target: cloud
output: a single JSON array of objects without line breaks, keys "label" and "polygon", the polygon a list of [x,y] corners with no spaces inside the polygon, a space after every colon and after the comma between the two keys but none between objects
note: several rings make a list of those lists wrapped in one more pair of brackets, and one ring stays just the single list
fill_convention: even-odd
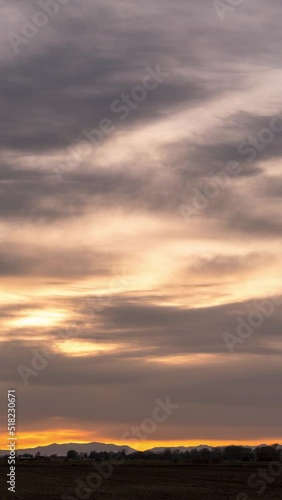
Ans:
[{"label": "cloud", "polygon": [[[60,425],[79,430],[87,423],[92,432],[117,440],[125,426],[136,424],[150,415],[156,397],[170,397],[181,405],[179,413],[158,432],[158,439],[170,439],[279,437],[281,424],[281,305],[277,308],[231,356],[222,335],[226,332],[236,334],[239,317],[247,317],[258,309],[254,303],[280,290],[281,189],[280,160],[282,153],[280,131],[274,131],[270,141],[262,135],[280,109],[281,54],[280,33],[281,7],[273,0],[244,2],[220,21],[210,0],[120,1],[85,0],[82,5],[70,2],[15,54],[7,36],[8,32],[22,33],[24,18],[30,20],[39,8],[37,1],[13,0],[2,7],[0,49],[2,121],[0,127],[0,268],[3,296],[0,313],[3,323],[0,360],[0,384],[18,387],[21,429],[58,429]],[[196,192],[204,193],[208,184],[231,161],[237,161],[242,170],[188,222],[182,219],[178,206],[183,203],[193,207]],[[134,108],[123,121],[111,104],[141,84],[149,69],[159,67],[169,75]],[[26,388],[17,371],[18,364],[31,365],[32,350],[47,347],[58,353]],[[93,146],[73,164],[68,162],[77,154],[83,131],[95,129],[105,117],[116,126],[99,147]],[[55,167],[59,164],[68,165],[60,179]],[[259,139],[258,146],[248,141]]]}]

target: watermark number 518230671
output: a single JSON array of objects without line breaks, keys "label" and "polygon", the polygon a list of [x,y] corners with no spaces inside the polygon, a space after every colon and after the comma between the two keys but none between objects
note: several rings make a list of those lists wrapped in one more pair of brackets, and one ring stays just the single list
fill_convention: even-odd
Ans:
[{"label": "watermark number 518230671", "polygon": [[15,493],[16,481],[16,444],[17,440],[16,433],[16,390],[8,390],[8,412],[7,421],[8,425],[7,427],[8,431],[7,442],[7,448],[9,452],[8,458],[9,472],[7,473],[7,477],[8,491]]}]

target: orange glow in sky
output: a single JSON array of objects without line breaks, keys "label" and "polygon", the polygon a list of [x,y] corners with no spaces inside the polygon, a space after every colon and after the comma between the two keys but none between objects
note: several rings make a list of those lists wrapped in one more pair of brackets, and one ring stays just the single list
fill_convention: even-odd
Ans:
[{"label": "orange glow in sky", "polygon": [[[38,446],[46,446],[52,444],[81,443],[86,444],[92,442],[97,442],[121,445],[126,445],[140,451],[144,451],[156,447],[171,447],[184,446],[186,447],[204,445],[216,447],[217,446],[228,446],[229,444],[242,445],[247,445],[256,446],[262,444],[271,444],[279,442],[279,438],[275,439],[263,438],[255,440],[211,440],[207,439],[179,440],[167,440],[161,441],[159,440],[131,441],[126,442],[117,440],[110,440],[102,436],[100,437],[91,435],[89,432],[81,432],[81,430],[75,429],[58,429],[51,431],[40,431],[35,434],[30,432],[18,433],[17,448],[19,449],[34,448]],[[2,438],[2,444],[0,441],[0,447],[4,450],[6,444]]]}]

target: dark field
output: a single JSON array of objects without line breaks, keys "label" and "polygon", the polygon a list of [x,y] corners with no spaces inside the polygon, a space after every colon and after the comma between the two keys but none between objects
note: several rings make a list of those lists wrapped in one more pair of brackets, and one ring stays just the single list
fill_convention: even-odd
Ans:
[{"label": "dark field", "polygon": [[[269,473],[268,465],[255,464],[221,465],[185,465],[175,464],[171,465],[142,463],[118,465],[108,479],[104,479],[99,489],[93,489],[92,493],[82,491],[81,500],[205,500],[215,500],[282,499],[282,476],[277,469],[269,469],[276,471],[276,477]],[[53,463],[19,463],[17,467],[17,494],[7,492],[6,481],[7,466],[0,465],[0,499],[37,500],[79,499],[75,491],[77,487],[76,479],[80,478],[85,484],[95,470],[91,464]],[[257,474],[256,481],[254,478],[255,487],[248,486],[248,479],[253,474]],[[264,484],[268,485],[264,493],[257,492]],[[265,480],[257,475],[266,473]]]}]

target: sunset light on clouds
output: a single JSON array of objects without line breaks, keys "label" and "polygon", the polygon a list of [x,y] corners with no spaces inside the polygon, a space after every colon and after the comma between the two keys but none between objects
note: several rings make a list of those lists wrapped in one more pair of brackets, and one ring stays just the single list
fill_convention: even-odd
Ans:
[{"label": "sunset light on clouds", "polygon": [[[141,2],[86,0],[61,6],[61,11],[26,44],[12,45],[4,25],[10,18],[9,31],[21,32],[22,15],[29,19],[36,2],[12,0],[1,7],[7,18],[1,17],[2,119],[1,123],[0,206],[1,210],[0,233],[1,313],[0,356],[1,446],[5,446],[6,388],[16,388],[18,400],[18,437],[21,448],[53,443],[101,441],[107,443],[127,444],[140,450],[158,446],[235,443],[271,443],[281,441],[282,316],[281,257],[282,131],[281,85],[281,6],[275,1],[250,0],[220,21],[211,1],[158,0]],[[145,439],[122,439],[126,432],[152,415],[157,401],[168,398],[179,407]]]}]

